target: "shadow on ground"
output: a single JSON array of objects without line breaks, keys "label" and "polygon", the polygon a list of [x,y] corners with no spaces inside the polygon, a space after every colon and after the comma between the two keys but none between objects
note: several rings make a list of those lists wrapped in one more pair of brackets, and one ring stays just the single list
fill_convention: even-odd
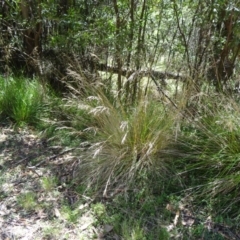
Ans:
[{"label": "shadow on ground", "polygon": [[[14,130],[10,128],[1,128],[0,131],[0,239],[88,239],[92,239],[99,234],[99,230],[93,226],[95,219],[87,207],[86,200],[81,200],[78,195],[64,186],[67,177],[71,178],[73,168],[78,160],[73,153],[74,149],[61,148],[60,146],[49,146],[48,142],[35,135],[33,131],[24,129]],[[77,210],[72,211],[71,206],[78,206]]]}]

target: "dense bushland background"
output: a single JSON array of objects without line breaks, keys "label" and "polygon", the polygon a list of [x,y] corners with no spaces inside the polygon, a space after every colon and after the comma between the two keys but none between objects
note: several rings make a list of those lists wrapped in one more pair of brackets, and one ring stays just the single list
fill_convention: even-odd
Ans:
[{"label": "dense bushland background", "polygon": [[[71,151],[71,158],[63,158],[58,166],[65,177],[61,178],[53,169],[50,158],[44,160],[36,158],[30,160],[24,165],[38,168],[43,165],[52,171],[53,177],[45,176],[41,184],[46,192],[61,186],[78,193],[78,200],[62,208],[67,215],[73,225],[80,213],[76,212],[77,204],[84,202],[87,197],[92,199],[89,208],[96,215],[96,226],[108,226],[104,239],[240,239],[239,229],[240,139],[239,75],[240,33],[239,1],[214,0],[210,1],[124,0],[102,1],[76,0],[46,1],[2,0],[0,11],[0,115],[2,128],[13,127],[16,132],[28,128],[59,156]],[[35,195],[26,194],[17,199],[22,208],[35,209]],[[26,198],[34,204],[25,207]],[[2,174],[7,173],[8,168],[3,167]],[[6,161],[2,157],[1,165]]]}]

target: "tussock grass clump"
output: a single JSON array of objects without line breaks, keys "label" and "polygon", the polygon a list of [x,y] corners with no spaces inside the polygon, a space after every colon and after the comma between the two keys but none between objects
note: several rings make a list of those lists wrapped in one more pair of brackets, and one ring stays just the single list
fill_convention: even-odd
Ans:
[{"label": "tussock grass clump", "polygon": [[18,205],[27,211],[31,211],[35,209],[36,209],[37,205],[38,205],[36,199],[36,194],[33,192],[25,192],[27,193],[22,193],[22,194],[18,196],[17,201]]},{"label": "tussock grass clump", "polygon": [[5,79],[0,77],[0,113],[2,119],[9,119],[17,124],[27,123],[30,124],[36,123],[40,116],[43,106],[43,90],[41,84],[36,80],[29,80],[21,78],[9,78]]},{"label": "tussock grass clump", "polygon": [[[154,100],[149,96],[143,96],[138,99],[134,105],[130,105],[122,104],[120,99],[109,92],[106,95],[103,84],[95,83],[91,83],[85,78],[80,69],[79,72],[68,70],[71,77],[76,80],[79,86],[79,92],[74,88],[74,92],[81,97],[83,104],[87,107],[92,120],[89,125],[85,130],[87,134],[88,144],[90,146],[83,154],[80,169],[78,176],[88,185],[101,189],[106,194],[109,189],[117,189],[119,186],[134,183],[138,184],[141,180],[146,178],[153,173],[162,177],[168,172],[169,163],[167,158],[163,157],[162,152],[165,151],[169,143],[173,138],[173,133],[178,113],[173,110],[169,110],[164,107],[162,103]],[[84,92],[80,91],[84,88]]]},{"label": "tussock grass clump", "polygon": [[[232,202],[236,203],[240,198],[239,189],[240,179],[239,175],[240,167],[240,127],[239,123],[240,119],[240,108],[238,103],[233,99],[224,95],[219,94],[212,97],[209,95],[204,103],[204,112],[200,114],[192,129],[189,128],[182,131],[182,135],[185,138],[180,141],[185,143],[184,148],[185,156],[182,160],[185,164],[187,170],[197,186],[195,186],[199,191],[195,191],[195,196],[198,196],[200,192],[202,197],[207,197],[209,203],[215,198],[226,202],[221,206],[219,206],[218,212],[222,211],[229,212],[233,210]],[[187,186],[190,188],[194,186],[191,181],[192,186]]]},{"label": "tussock grass clump", "polygon": [[111,186],[110,188],[114,186],[138,181],[146,177],[151,172],[161,176],[165,175],[168,170],[168,161],[161,156],[161,151],[165,150],[172,138],[172,133],[175,121],[175,114],[166,112],[161,104],[156,102],[148,101],[148,98],[144,98],[139,101],[136,107],[127,111],[120,105],[116,106],[109,101],[104,95],[98,95],[97,99],[98,104],[91,108],[90,112],[96,125],[87,129],[93,133],[91,140],[91,145],[86,154],[83,167],[86,171],[86,175],[88,183],[97,183],[105,187],[105,191]]}]

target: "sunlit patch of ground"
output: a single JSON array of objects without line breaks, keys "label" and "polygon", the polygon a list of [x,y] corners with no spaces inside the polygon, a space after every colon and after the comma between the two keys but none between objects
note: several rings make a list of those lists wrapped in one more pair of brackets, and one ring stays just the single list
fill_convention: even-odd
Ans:
[{"label": "sunlit patch of ground", "polygon": [[[197,212],[191,211],[194,208],[189,201],[183,201],[185,205],[174,204],[168,203],[165,211],[163,202],[161,207],[151,200],[144,202],[150,208],[144,210],[140,208],[129,208],[123,200],[123,207],[120,200],[119,205],[111,199],[98,202],[88,196],[75,192],[74,188],[68,188],[67,183],[67,178],[73,174],[73,169],[77,164],[79,160],[77,149],[66,148],[59,146],[50,146],[46,140],[43,140],[32,131],[28,129],[18,129],[2,128],[0,131],[0,239],[7,240],[13,239],[22,240],[41,240],[54,239],[58,240],[69,239],[69,240],[112,239],[118,240],[123,239],[143,239],[141,238],[128,238],[134,235],[144,236],[140,223],[143,221],[147,223],[145,231],[151,233],[151,229],[157,230],[161,227],[167,231],[171,239],[183,239],[185,231],[190,237],[195,236],[192,232],[198,229],[202,234],[202,239],[240,239],[240,234],[231,228],[222,224],[215,223],[211,218],[199,217]],[[111,204],[115,212],[110,212],[106,215],[106,206]],[[129,217],[124,224],[122,220],[117,220],[117,216],[125,216]],[[162,214],[156,212],[167,211],[165,218]],[[122,229],[116,233],[115,225]],[[143,216],[147,219],[139,219],[134,216]],[[136,225],[132,227],[131,215]],[[125,233],[126,236],[120,237],[120,235]],[[133,203],[138,199],[132,199]],[[153,199],[157,199],[155,195]],[[111,221],[111,217],[115,216]],[[104,218],[108,220],[104,222]],[[150,209],[153,209],[152,214]]]},{"label": "sunlit patch of ground", "polygon": [[[64,158],[71,158],[71,154],[59,154],[45,143],[32,132],[28,130],[23,130],[15,131],[12,129],[1,129],[0,134],[0,225],[0,239],[70,239],[95,239],[99,234],[99,230],[93,226],[96,220],[87,205],[77,197],[70,193],[59,183],[52,181],[56,174],[52,169],[57,170],[57,163],[55,168],[49,167],[46,160],[55,162],[64,160]],[[71,203],[74,203],[74,211],[71,210]],[[59,153],[65,149],[58,149]]]}]

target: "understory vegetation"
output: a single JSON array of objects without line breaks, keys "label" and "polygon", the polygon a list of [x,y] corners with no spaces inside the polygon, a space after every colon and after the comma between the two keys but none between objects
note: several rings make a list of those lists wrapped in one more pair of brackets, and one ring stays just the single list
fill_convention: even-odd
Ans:
[{"label": "understory vegetation", "polygon": [[[47,145],[56,149],[57,155],[60,147],[71,149],[74,158],[66,158],[61,161],[61,171],[66,173],[68,179],[57,176],[42,176],[41,185],[46,194],[57,194],[60,186],[76,192],[79,197],[70,204],[63,203],[60,209],[62,216],[74,225],[82,214],[78,207],[87,202],[95,217],[94,226],[103,226],[107,227],[105,239],[113,239],[114,234],[123,239],[156,239],[185,238],[224,239],[225,235],[237,236],[237,232],[240,214],[239,209],[239,145],[240,131],[238,121],[240,114],[238,98],[233,96],[227,97],[220,93],[216,94],[202,91],[196,102],[194,97],[192,102],[187,101],[186,94],[181,94],[177,99],[177,108],[167,101],[162,101],[160,93],[140,95],[134,106],[125,106],[118,97],[110,93],[106,94],[103,85],[91,85],[83,81],[85,92],[77,91],[66,98],[58,97],[50,89],[42,88],[37,79],[33,80],[22,78],[4,78],[2,82],[9,81],[1,89],[0,111],[2,120],[2,126],[14,126],[16,132],[29,128]],[[17,204],[27,212],[49,207],[39,203],[37,192],[27,191],[17,196]],[[35,166],[35,172],[43,163],[50,172],[53,168],[51,157],[45,160],[34,158],[27,162],[27,166]],[[7,168],[3,168],[1,177],[3,182]],[[187,106],[196,107],[194,112]],[[6,164],[2,158],[2,167]],[[80,77],[74,80],[79,83]],[[72,169],[67,167],[73,164]]]},{"label": "understory vegetation", "polygon": [[240,239],[240,190],[240,96],[239,65],[240,51],[240,2],[223,0],[160,0],[74,0],[51,1],[2,0],[0,11],[0,215],[0,239],[113,239],[117,240],[194,239]]}]

